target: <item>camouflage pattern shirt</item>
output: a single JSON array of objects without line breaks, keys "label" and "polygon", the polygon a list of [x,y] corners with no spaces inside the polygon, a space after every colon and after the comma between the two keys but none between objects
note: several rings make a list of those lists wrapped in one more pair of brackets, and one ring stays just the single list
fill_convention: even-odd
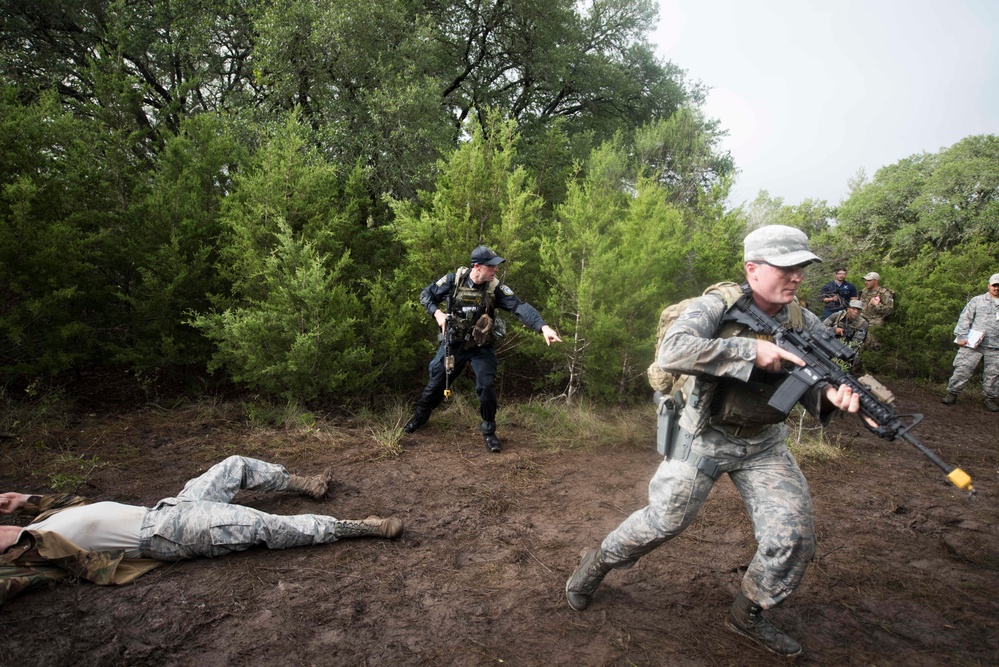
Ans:
[{"label": "camouflage pattern shirt", "polygon": [[[711,418],[713,400],[725,378],[748,382],[754,373],[757,344],[756,335],[750,332],[728,331],[723,321],[728,306],[716,294],[708,294],[694,300],[666,333],[657,353],[658,365],[668,372],[695,376],[696,380],[690,400],[681,414],[680,427],[695,435],[702,432]],[[824,423],[828,423],[837,411],[823,409],[821,394],[824,385],[815,387],[803,397],[801,403],[811,414]],[[822,329],[823,325],[817,315],[803,309],[804,329],[811,332]],[[785,304],[774,317],[779,323],[787,325],[790,309]],[[769,374],[775,382],[781,378],[778,374]]]},{"label": "camouflage pattern shirt", "polygon": [[[859,298],[865,306],[861,314],[869,321],[870,326],[875,327],[883,325],[885,318],[891,315],[894,309],[894,293],[889,289],[882,286],[877,287],[879,288],[862,290]],[[880,297],[880,303],[874,306],[869,302],[876,296]]]},{"label": "camouflage pattern shirt", "polygon": [[984,336],[978,347],[983,348],[999,348],[999,309],[995,300],[988,292],[971,298],[961,313],[954,331],[956,338],[966,339],[971,328],[983,332]]},{"label": "camouflage pattern shirt", "polygon": [[[16,543],[0,554],[0,604],[31,588],[69,577],[86,580],[101,585],[127,583],[163,563],[149,559],[125,559],[123,551],[88,551],[55,533],[44,531],[33,531],[29,523]],[[27,514],[39,521],[61,511],[91,503],[87,499],[66,494],[31,496],[21,513]]]}]

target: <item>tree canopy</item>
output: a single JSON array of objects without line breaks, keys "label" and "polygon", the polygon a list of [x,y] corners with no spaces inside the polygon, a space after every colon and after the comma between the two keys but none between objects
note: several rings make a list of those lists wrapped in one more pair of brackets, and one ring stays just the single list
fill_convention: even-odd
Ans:
[{"label": "tree canopy", "polygon": [[118,364],[137,374],[214,373],[257,391],[291,400],[345,400],[418,386],[437,333],[417,302],[420,288],[465,263],[475,244],[493,245],[507,259],[500,273],[561,332],[567,344],[550,348],[516,325],[501,353],[508,378],[520,390],[621,401],[642,393],[658,314],[667,303],[696,294],[711,282],[739,277],[741,239],[747,229],[774,221],[803,228],[828,257],[848,264],[852,273],[877,270],[900,291],[901,313],[886,329],[883,364],[936,377],[944,371],[931,349],[946,344],[946,327],[975,288],[969,277],[996,268],[999,141],[994,135],[970,137],[934,155],[915,155],[856,181],[848,199],[835,208],[813,199],[791,206],[764,193],[746,209],[725,209],[736,165],[719,144],[724,132],[702,109],[705,91],[677,65],[657,58],[648,38],[658,11],[653,0],[550,1],[272,0],[6,0],[0,10],[0,237],[0,382],[11,387],[94,365]]}]

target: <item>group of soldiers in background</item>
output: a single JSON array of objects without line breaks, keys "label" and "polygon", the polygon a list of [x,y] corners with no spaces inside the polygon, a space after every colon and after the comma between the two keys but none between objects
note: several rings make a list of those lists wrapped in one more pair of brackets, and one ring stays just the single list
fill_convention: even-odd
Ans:
[{"label": "group of soldiers in background", "polygon": [[880,285],[880,274],[871,271],[864,276],[865,286],[859,293],[855,286],[846,280],[847,272],[846,267],[841,267],[836,270],[834,279],[820,289],[820,298],[823,303],[822,321],[828,329],[848,347],[857,352],[852,362],[844,369],[850,371],[857,370],[860,365],[860,353],[863,348],[876,349],[878,342],[869,330],[883,325],[886,318],[890,316],[894,309],[894,291]]},{"label": "group of soldiers in background", "polygon": [[[955,343],[960,347],[953,362],[954,370],[942,402],[947,405],[955,405],[959,394],[974,374],[979,364],[983,365],[982,389],[985,409],[992,412],[999,412],[999,272],[990,277],[986,293],[973,297],[960,314],[955,330]],[[862,349],[877,349],[878,343],[871,330],[881,326],[894,310],[895,300],[894,292],[880,284],[880,275],[876,272],[869,272],[864,276],[865,288],[858,293],[857,288],[846,280],[847,272],[845,268],[837,268],[834,279],[821,288],[819,295],[823,305],[822,321],[842,342],[857,353],[851,364],[843,366],[846,371],[857,371],[860,365],[860,353]]]}]

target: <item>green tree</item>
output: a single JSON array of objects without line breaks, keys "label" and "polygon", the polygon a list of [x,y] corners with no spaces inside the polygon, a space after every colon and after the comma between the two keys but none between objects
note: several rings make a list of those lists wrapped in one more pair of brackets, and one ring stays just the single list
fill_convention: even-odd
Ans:
[{"label": "green tree", "polygon": [[120,294],[130,310],[128,342],[119,350],[118,359],[143,372],[183,365],[205,366],[210,350],[203,336],[185,323],[187,310],[205,311],[210,305],[209,295],[227,293],[230,285],[218,275],[218,246],[222,227],[219,220],[222,201],[232,187],[231,175],[245,158],[245,149],[234,136],[230,122],[216,114],[204,114],[182,120],[180,134],[168,138],[151,177],[150,187],[136,222],[142,229],[143,249],[135,258],[139,281],[128,294]]},{"label": "green tree", "polygon": [[256,390],[297,402],[311,401],[328,394],[341,395],[356,392],[372,380],[372,352],[358,343],[360,330],[366,325],[355,315],[361,312],[359,299],[344,286],[340,273],[351,262],[347,253],[335,261],[317,252],[315,243],[301,240],[284,221],[277,220],[273,252],[265,257],[255,285],[255,296],[247,298],[239,305],[221,312],[197,316],[190,321],[218,345],[209,370],[224,368],[232,379]]},{"label": "green tree", "polygon": [[652,360],[656,326],[661,309],[668,303],[693,295],[705,287],[698,281],[731,279],[733,244],[741,245],[741,235],[722,229],[737,224],[737,218],[703,219],[697,227],[689,226],[683,213],[671,201],[673,193],[658,174],[629,159],[630,150],[620,138],[593,152],[583,177],[569,184],[567,201],[558,208],[558,232],[542,240],[542,258],[551,282],[547,312],[558,315],[558,327],[566,343],[563,364],[556,369],[553,378],[564,384],[568,399],[580,394],[618,401],[646,388],[645,371]]}]

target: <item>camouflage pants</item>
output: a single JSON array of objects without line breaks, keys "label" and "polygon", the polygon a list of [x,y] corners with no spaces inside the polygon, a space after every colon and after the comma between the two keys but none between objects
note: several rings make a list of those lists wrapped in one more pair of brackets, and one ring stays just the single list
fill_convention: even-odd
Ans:
[{"label": "camouflage pants", "polygon": [[[739,492],[751,518],[758,547],[743,579],[742,592],[751,600],[765,608],[777,606],[798,586],[815,551],[815,536],[812,505],[806,481],[795,461],[784,445],[787,428],[782,425],[767,430],[761,442],[740,439],[710,428],[693,440],[692,451],[715,461],[721,472],[728,473]],[[649,505],[635,512],[604,539],[601,548],[606,562],[612,567],[625,567],[679,534],[693,521],[715,482],[695,467],[696,460],[692,461],[664,460],[649,483]]]},{"label": "camouflage pants", "polygon": [[162,500],[147,513],[140,532],[140,553],[145,557],[166,561],[173,561],[198,557],[214,557],[260,545],[278,549],[326,543],[335,541],[337,520],[333,517],[309,514],[290,516],[273,515],[247,507],[229,504],[239,490],[278,491],[287,488],[290,476],[283,466],[239,456],[233,456],[212,467],[202,475],[189,481],[178,496]]},{"label": "camouflage pants", "polygon": [[958,351],[953,363],[954,371],[948,383],[947,389],[948,393],[959,393],[973,376],[978,365],[984,360],[982,383],[983,394],[985,398],[996,399],[999,395],[999,349],[993,348],[985,348],[973,349],[961,346]]}]

